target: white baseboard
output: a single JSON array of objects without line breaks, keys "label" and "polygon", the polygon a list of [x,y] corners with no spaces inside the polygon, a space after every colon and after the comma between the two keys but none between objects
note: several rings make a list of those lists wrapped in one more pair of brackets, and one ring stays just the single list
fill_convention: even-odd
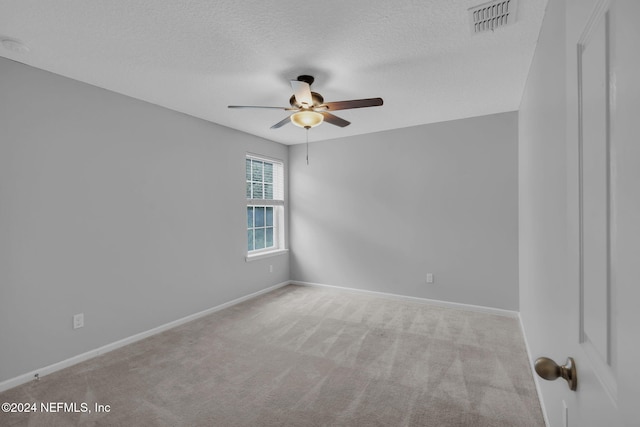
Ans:
[{"label": "white baseboard", "polygon": [[533,360],[532,356],[528,342],[526,333],[522,319],[521,315],[518,315],[521,331],[524,339],[526,351],[528,359],[532,372],[532,374],[537,393],[538,398],[541,408],[546,427],[550,427],[550,424],[547,413],[542,396],[542,393],[540,385],[540,379],[536,374]]},{"label": "white baseboard", "polygon": [[289,280],[253,293],[205,310],[187,316],[151,329],[117,341],[44,367],[32,371],[4,381],[0,383],[0,392],[2,392],[33,380],[37,377],[41,378],[49,374],[109,352],[124,346],[141,340],[213,313],[259,296],[290,284]]},{"label": "white baseboard", "polygon": [[364,294],[379,296],[389,298],[406,300],[424,303],[448,308],[492,314],[504,316],[512,318],[519,318],[519,313],[516,311],[466,304],[416,297],[407,296],[396,294],[352,288],[308,282],[298,281],[293,280],[288,283],[295,285],[319,287],[330,288]]}]

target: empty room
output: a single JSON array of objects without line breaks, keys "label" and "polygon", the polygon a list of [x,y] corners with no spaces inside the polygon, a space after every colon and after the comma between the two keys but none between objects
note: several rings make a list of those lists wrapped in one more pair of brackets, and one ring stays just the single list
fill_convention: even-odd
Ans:
[{"label": "empty room", "polygon": [[634,126],[640,116],[639,2],[635,0],[534,0],[324,1],[76,1],[52,2],[2,0],[0,4],[0,426],[488,426],[612,427],[640,425],[640,312],[637,308],[640,243],[640,147]]}]

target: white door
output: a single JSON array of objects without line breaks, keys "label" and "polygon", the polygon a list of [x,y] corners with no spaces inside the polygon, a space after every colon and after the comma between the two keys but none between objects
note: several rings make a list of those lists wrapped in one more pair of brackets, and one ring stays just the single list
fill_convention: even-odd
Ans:
[{"label": "white door", "polygon": [[568,0],[566,13],[567,25],[567,102],[569,269],[570,285],[576,299],[567,303],[575,321],[569,340],[578,368],[578,391],[565,394],[567,407],[565,424],[573,427],[598,426],[640,426],[640,407],[638,370],[636,366],[640,361],[640,251],[639,247],[640,197],[640,133],[636,130],[640,125],[640,0]]}]

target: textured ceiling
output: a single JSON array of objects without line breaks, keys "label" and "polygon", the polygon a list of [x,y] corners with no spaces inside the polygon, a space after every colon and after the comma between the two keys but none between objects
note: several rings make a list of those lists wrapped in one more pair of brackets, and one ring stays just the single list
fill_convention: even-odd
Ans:
[{"label": "textured ceiling", "polygon": [[309,141],[314,141],[501,112],[518,109],[529,66],[532,59],[547,0],[519,0],[516,23],[487,33],[472,35],[467,10],[484,0],[423,0],[401,1],[375,0],[276,1],[254,0],[200,0],[180,1],[158,0],[59,0],[0,0],[0,36],[21,40],[30,50],[21,54],[0,46],[0,56],[288,145],[305,141],[305,131],[290,124],[274,131],[269,127],[287,116],[280,110],[228,110],[229,104],[287,106],[292,92],[289,81],[302,73],[316,76],[312,89],[329,101],[382,97],[384,106],[335,112],[353,124],[343,129],[326,123],[309,131]]}]

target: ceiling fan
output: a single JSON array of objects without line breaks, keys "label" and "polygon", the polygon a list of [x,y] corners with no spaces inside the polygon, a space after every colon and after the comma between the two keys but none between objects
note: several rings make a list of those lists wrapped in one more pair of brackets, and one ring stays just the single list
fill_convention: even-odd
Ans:
[{"label": "ceiling fan", "polygon": [[380,106],[383,104],[382,98],[372,98],[324,103],[324,99],[319,93],[311,91],[310,86],[314,81],[314,77],[309,75],[299,75],[296,80],[290,80],[291,86],[294,92],[289,101],[291,107],[247,106],[228,105],[228,108],[256,108],[279,109],[287,111],[294,111],[291,115],[270,127],[276,129],[281,127],[290,122],[300,127],[308,129],[316,126],[325,121],[336,126],[343,127],[348,126],[350,122],[332,114],[332,111],[367,107]]}]

